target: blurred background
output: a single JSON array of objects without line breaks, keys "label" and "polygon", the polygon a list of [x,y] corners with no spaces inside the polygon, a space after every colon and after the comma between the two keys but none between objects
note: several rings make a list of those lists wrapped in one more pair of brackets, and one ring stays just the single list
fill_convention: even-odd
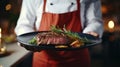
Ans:
[{"label": "blurred background", "polygon": [[[104,31],[102,39],[103,39],[102,43],[100,45],[92,47],[91,49],[90,47],[90,52],[92,59],[92,64],[93,66],[91,67],[120,67],[120,12],[119,14],[120,10],[120,0],[101,0],[102,2],[101,8],[102,12],[103,19],[104,25]],[[22,0],[0,0],[0,30],[1,30],[0,34],[2,34],[2,36],[3,42],[7,44],[16,42],[16,37],[14,31],[14,29],[16,25],[17,20],[19,16],[21,5]]]}]

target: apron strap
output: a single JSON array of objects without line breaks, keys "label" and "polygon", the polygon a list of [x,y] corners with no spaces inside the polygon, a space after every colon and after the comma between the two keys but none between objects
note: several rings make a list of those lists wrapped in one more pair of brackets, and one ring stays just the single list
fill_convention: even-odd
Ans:
[{"label": "apron strap", "polygon": [[80,6],[79,8],[80,4],[80,0],[77,0],[77,7],[80,12]]},{"label": "apron strap", "polygon": [[78,16],[80,19],[80,0],[77,0],[77,8]]},{"label": "apron strap", "polygon": [[44,12],[45,12],[46,2],[46,0],[44,0],[43,11]]}]

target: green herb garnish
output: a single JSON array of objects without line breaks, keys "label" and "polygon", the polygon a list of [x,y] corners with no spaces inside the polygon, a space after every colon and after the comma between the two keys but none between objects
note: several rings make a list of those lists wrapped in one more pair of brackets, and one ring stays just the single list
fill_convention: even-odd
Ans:
[{"label": "green herb garnish", "polygon": [[74,40],[79,40],[83,42],[87,42],[87,43],[91,41],[89,40],[85,37],[85,38],[80,37],[78,33],[72,32],[71,31],[66,29],[65,25],[64,24],[63,30],[60,28],[53,25],[51,27],[51,31],[58,33],[63,33],[69,37]]},{"label": "green herb garnish", "polygon": [[51,25],[51,31],[58,33],[62,33],[64,31],[60,29],[60,28],[53,25]]},{"label": "green herb garnish", "polygon": [[29,44],[37,44],[36,38],[35,37],[33,38],[29,41]]}]

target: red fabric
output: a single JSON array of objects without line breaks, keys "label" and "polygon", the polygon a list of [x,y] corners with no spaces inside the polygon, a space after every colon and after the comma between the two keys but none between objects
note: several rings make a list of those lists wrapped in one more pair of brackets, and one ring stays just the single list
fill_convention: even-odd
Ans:
[{"label": "red fabric", "polygon": [[[61,51],[47,50],[43,50],[39,52],[35,52],[33,58],[33,67],[90,67],[90,59],[89,55],[88,50],[87,48],[83,49],[70,51]],[[47,31],[49,30],[51,25],[56,25],[62,28],[63,28],[64,24],[66,27],[66,28],[74,32],[81,32],[82,30],[80,20],[80,12],[79,8],[80,8],[79,6],[77,11],[61,14],[56,14],[48,13],[44,12],[42,18],[40,28],[39,32],[40,31]],[[77,4],[80,5],[80,3]]]}]

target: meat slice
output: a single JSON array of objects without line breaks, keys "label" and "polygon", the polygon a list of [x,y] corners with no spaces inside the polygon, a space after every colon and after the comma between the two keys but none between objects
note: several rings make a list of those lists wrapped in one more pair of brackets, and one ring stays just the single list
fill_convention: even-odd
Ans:
[{"label": "meat slice", "polygon": [[63,45],[70,44],[71,43],[71,39],[64,34],[62,33],[59,34],[54,32],[45,32],[37,34],[36,38],[37,42],[38,45],[43,44],[50,45],[48,44],[57,45]]}]

